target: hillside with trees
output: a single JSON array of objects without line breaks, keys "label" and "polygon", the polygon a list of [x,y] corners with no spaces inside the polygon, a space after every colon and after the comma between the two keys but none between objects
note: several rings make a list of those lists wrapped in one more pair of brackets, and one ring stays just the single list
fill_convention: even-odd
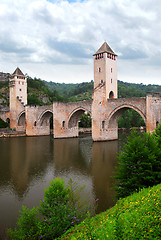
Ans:
[{"label": "hillside with trees", "polygon": [[[51,105],[53,101],[70,102],[86,100],[92,99],[93,88],[94,84],[93,79],[89,82],[75,83],[62,83],[48,82],[39,78],[32,78],[29,76],[27,76],[27,80],[28,86],[27,90],[28,94],[28,105]],[[161,85],[153,85],[149,84],[149,85],[129,83],[118,80],[118,98],[142,97],[146,97],[146,92],[161,92]],[[136,111],[129,109],[120,117],[119,122],[119,128],[129,128],[134,126],[137,127],[146,125],[140,115]],[[9,81],[5,82],[0,82],[0,107],[9,105]]]}]

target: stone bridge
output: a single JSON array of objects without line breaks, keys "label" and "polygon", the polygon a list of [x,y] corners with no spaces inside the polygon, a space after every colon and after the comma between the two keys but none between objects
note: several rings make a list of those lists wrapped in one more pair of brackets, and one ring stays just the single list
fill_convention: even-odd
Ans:
[{"label": "stone bridge", "polygon": [[15,129],[20,132],[25,132],[27,136],[31,136],[48,135],[51,133],[51,128],[54,136],[54,138],[62,138],[77,137],[79,134],[78,128],[78,124],[81,114],[85,112],[89,114],[92,118],[92,137],[94,141],[100,141],[113,140],[118,138],[118,120],[123,113],[128,109],[133,109],[140,114],[144,121],[146,125],[146,130],[152,132],[156,128],[157,124],[161,122],[161,98],[160,94],[154,93],[155,94],[149,93],[145,97],[137,98],[125,98],[107,99],[106,101],[94,100],[75,102],[70,103],[54,102],[53,105],[39,106],[34,106],[24,105],[17,98],[17,111],[14,115],[9,112],[6,108],[0,111],[0,117],[7,122],[10,118],[10,127]]}]

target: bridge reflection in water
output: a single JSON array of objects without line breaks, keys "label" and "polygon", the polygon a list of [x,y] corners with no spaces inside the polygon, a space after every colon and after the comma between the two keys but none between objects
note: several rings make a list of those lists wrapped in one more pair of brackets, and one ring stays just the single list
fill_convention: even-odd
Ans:
[{"label": "bridge reflection in water", "polygon": [[50,180],[59,176],[63,178],[67,181],[71,178],[76,181],[81,185],[86,185],[86,192],[89,192],[91,201],[92,202],[97,198],[99,198],[98,212],[102,211],[112,206],[114,203],[112,199],[113,193],[111,189],[113,179],[111,178],[117,159],[118,141],[102,142],[97,142],[93,143],[91,136],[67,139],[54,139],[48,136],[43,137],[29,137],[0,139],[0,151],[1,155],[0,160],[0,211],[1,215],[0,222],[0,229],[3,233],[3,228],[14,226],[20,209],[21,209],[22,205],[26,205],[31,208],[31,207],[39,205],[39,201],[43,198],[43,191],[44,187],[48,187]]}]

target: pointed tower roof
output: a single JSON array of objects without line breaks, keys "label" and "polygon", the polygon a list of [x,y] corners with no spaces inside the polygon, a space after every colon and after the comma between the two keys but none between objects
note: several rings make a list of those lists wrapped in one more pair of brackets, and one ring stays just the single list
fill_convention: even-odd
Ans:
[{"label": "pointed tower roof", "polygon": [[17,67],[13,74],[11,75],[16,75],[25,76],[19,68]]},{"label": "pointed tower roof", "polygon": [[93,56],[97,54],[103,53],[107,52],[106,53],[114,54],[113,55],[117,56],[106,42],[104,42],[100,48],[98,50]]}]

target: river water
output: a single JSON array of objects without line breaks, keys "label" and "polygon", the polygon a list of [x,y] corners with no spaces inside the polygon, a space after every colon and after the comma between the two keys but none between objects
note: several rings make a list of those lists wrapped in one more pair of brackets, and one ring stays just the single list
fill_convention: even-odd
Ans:
[{"label": "river water", "polygon": [[98,198],[99,198],[99,202],[97,212],[103,211],[113,206],[115,202],[114,202],[113,197],[114,193],[111,188],[114,180],[111,177],[117,163],[117,153],[119,150],[122,140],[103,142],[93,142],[91,136],[87,135],[82,137],[69,139],[54,139],[50,136],[34,137],[0,138],[0,232],[2,236],[7,228],[15,226],[19,212],[22,208],[22,204],[30,208],[39,205],[40,200],[44,198],[44,188],[49,186],[50,181],[56,177],[62,177],[67,183],[70,178],[79,183],[79,186],[86,185],[86,192],[89,192],[90,196],[91,202]]}]

